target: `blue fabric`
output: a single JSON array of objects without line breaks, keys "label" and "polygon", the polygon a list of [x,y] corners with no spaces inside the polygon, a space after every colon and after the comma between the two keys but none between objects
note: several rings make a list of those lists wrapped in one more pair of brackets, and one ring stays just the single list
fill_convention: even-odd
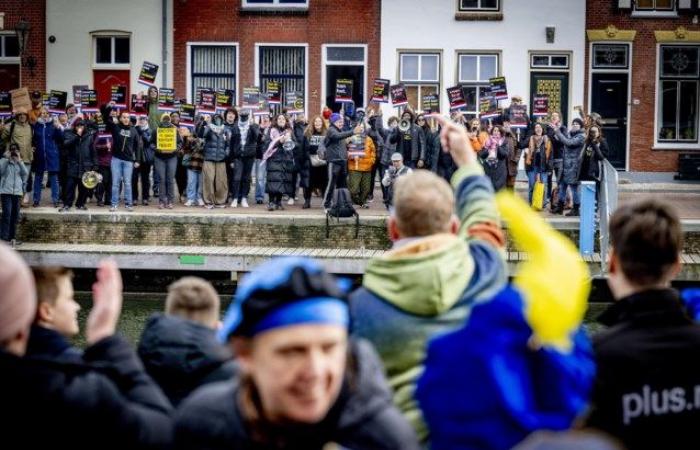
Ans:
[{"label": "blue fabric", "polygon": [[430,430],[432,448],[444,450],[471,449],[509,449],[537,430],[566,430],[586,407],[595,374],[595,368],[591,346],[584,333],[580,330],[574,337],[574,346],[571,352],[566,354],[546,348],[534,349],[529,346],[532,331],[524,316],[524,306],[521,294],[509,285],[491,300],[475,306],[466,325],[461,329],[435,337],[429,344],[424,373],[418,382],[416,395]]},{"label": "blue fabric", "polygon": [[563,204],[566,202],[566,198],[567,188],[571,188],[573,204],[577,206],[580,205],[580,193],[579,189],[581,184],[568,184],[562,181],[559,185],[559,202]]},{"label": "blue fabric", "polygon": [[35,159],[33,163],[34,169],[38,172],[48,171],[49,172],[58,172],[60,168],[60,157],[57,142],[63,142],[63,131],[55,127],[52,122],[42,124],[38,122],[33,126],[34,133],[33,136],[33,143],[35,147]]},{"label": "blue fabric", "polygon": [[690,317],[696,321],[700,321],[700,288],[691,288],[685,290],[681,292],[681,298],[686,308],[687,312]]},{"label": "blue fabric", "polygon": [[262,321],[258,323],[254,330],[254,334],[258,334],[273,329],[288,326],[313,323],[320,324],[338,325],[343,327],[347,327],[349,323],[349,312],[347,304],[337,299],[328,297],[322,298],[314,298],[288,304],[275,310],[265,317]]},{"label": "blue fabric", "polygon": [[202,198],[202,172],[189,169],[187,169],[187,189],[186,187],[187,197],[188,201],[196,202]]},{"label": "blue fabric", "polygon": [[[33,189],[33,199],[34,203],[39,203],[41,199],[42,189],[43,188],[44,172],[37,170],[35,173]],[[49,172],[48,177],[51,190],[51,194],[52,202],[55,204],[59,201],[59,191],[58,172]]]},{"label": "blue fabric", "polygon": [[111,198],[112,206],[115,207],[119,204],[121,183],[123,182],[124,188],[124,202],[126,206],[132,206],[132,188],[133,162],[122,160],[118,158],[112,158],[111,162],[112,182],[112,194]]}]

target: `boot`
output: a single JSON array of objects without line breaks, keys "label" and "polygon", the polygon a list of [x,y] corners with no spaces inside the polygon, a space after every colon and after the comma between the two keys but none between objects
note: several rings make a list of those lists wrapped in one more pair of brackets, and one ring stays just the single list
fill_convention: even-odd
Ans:
[{"label": "boot", "polygon": [[310,199],[306,199],[302,207],[302,209],[309,209],[310,207]]},{"label": "boot", "polygon": [[562,215],[564,211],[563,204],[562,202],[558,201],[554,206],[552,209],[552,214],[557,214]]},{"label": "boot", "polygon": [[574,204],[572,209],[565,215],[568,217],[576,217],[580,216],[579,205]]}]

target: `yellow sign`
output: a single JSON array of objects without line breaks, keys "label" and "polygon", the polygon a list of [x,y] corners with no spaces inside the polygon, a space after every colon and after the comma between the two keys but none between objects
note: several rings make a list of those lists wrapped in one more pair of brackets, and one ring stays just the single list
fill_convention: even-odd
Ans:
[{"label": "yellow sign", "polygon": [[177,147],[177,128],[173,127],[167,128],[157,128],[157,147],[158,151],[165,153],[169,153],[175,151]]}]

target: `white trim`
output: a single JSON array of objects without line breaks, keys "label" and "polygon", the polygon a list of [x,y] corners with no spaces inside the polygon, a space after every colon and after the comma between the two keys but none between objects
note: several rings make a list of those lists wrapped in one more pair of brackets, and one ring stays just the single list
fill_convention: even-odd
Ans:
[{"label": "white trim", "polygon": [[251,3],[247,0],[241,0],[241,9],[248,11],[266,11],[270,10],[277,11],[283,11],[287,10],[294,11],[305,11],[309,9],[309,5],[310,1],[306,0],[304,4],[290,4],[286,3],[282,4],[277,0],[269,0],[272,2],[268,4]]},{"label": "white trim", "polygon": [[[16,63],[21,65],[21,56],[6,57],[0,55],[0,63],[5,64],[12,64]],[[16,33],[12,31],[4,31],[0,30],[0,39],[4,39],[4,37],[9,36],[16,36]],[[3,42],[3,53],[5,47]]]},{"label": "white trim", "polygon": [[501,72],[501,63],[500,58],[502,54],[497,51],[490,52],[480,50],[472,52],[468,51],[461,51],[457,51],[457,69],[456,80],[457,84],[480,85],[489,85],[489,79],[483,80],[461,80],[461,61],[463,56],[473,56],[477,57],[476,75],[480,78],[481,68],[481,61],[482,57],[495,57],[496,61],[496,72],[495,77],[498,77]]},{"label": "white trim", "polygon": [[[622,41],[590,41],[588,49],[589,54],[588,81],[588,90],[587,103],[589,111],[592,107],[592,79],[594,73],[625,73],[628,75],[626,119],[626,135],[625,164],[624,171],[630,171],[631,143],[631,122],[632,90],[632,65],[633,47],[631,43]],[[609,68],[593,69],[593,44],[602,44],[625,45],[628,47],[627,56],[627,68]]]},{"label": "white trim", "polygon": [[[327,66],[361,66],[364,68],[363,73],[363,88],[364,86],[363,99],[366,105],[359,105],[364,107],[369,103],[367,95],[368,91],[368,44],[339,44],[333,43],[331,44],[322,44],[321,49],[322,76],[321,77],[321,110],[325,103]],[[327,48],[337,47],[342,48],[346,47],[363,48],[363,55],[364,57],[362,62],[354,61],[333,61],[329,63],[327,60]],[[309,111],[306,116],[310,116]]]},{"label": "white trim", "polygon": [[[495,8],[488,7],[478,6],[474,8],[462,8],[462,0],[457,0],[457,11],[460,12],[497,12],[501,10],[501,6],[502,0],[496,0],[497,4]],[[484,0],[477,0],[480,6]]]},{"label": "white trim", "polygon": [[[399,83],[416,84],[439,84],[442,60],[440,60],[441,54],[437,52],[424,51],[424,52],[412,51],[406,52],[399,52]],[[422,75],[422,62],[424,56],[437,56],[437,79],[431,80],[424,80],[420,78]],[[417,70],[419,78],[411,80],[402,78],[403,58],[405,56],[418,56],[418,63]]]},{"label": "white trim", "polygon": [[309,43],[278,43],[256,42],[254,46],[255,49],[254,54],[254,84],[262,90],[262,86],[260,86],[259,59],[259,55],[260,47],[304,47],[305,53],[304,85],[304,109],[307,116],[309,112],[308,107],[308,103],[310,94],[309,89],[309,75],[308,77],[309,69]]},{"label": "white trim", "polygon": [[235,47],[236,51],[235,70],[236,68],[235,79],[235,89],[236,99],[235,104],[238,105],[238,99],[240,94],[239,89],[239,82],[240,78],[239,69],[240,54],[238,42],[206,41],[188,41],[186,44],[186,99],[189,104],[193,104],[192,93],[191,58],[191,46],[231,46]]},{"label": "white trim", "polygon": [[[89,33],[92,40],[91,50],[92,48],[91,61],[91,66],[92,70],[131,70],[131,63],[133,52],[133,41],[131,33],[127,32],[113,31],[101,31]],[[115,52],[116,48],[116,38],[129,38],[129,63],[96,63],[96,57],[97,53],[96,44],[97,38],[110,38],[111,46],[111,61],[114,61],[116,56]]]}]

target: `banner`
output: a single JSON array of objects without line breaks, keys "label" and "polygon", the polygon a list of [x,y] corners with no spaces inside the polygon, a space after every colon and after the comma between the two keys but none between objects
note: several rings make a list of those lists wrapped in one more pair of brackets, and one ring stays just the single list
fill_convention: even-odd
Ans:
[{"label": "banner", "polygon": [[126,102],[127,100],[126,96],[127,94],[127,87],[123,85],[112,85],[111,88],[111,101],[114,102],[114,107],[121,109],[125,109],[127,106]]},{"label": "banner", "polygon": [[26,108],[27,112],[31,110],[32,106],[30,98],[28,89],[26,87],[10,90],[12,110],[14,111],[20,108]]},{"label": "banner", "polygon": [[73,85],[72,88],[73,97],[73,101],[74,105],[79,107],[81,102],[81,95],[82,90],[86,90],[90,87],[86,85]]},{"label": "banner", "polygon": [[148,116],[147,101],[146,97],[135,95],[137,94],[132,94],[131,99],[131,114],[138,117]]},{"label": "banner", "polygon": [[258,106],[256,110],[254,110],[253,115],[256,116],[262,116],[270,114],[270,107],[268,102],[267,95],[259,92],[258,95]]},{"label": "banner", "polygon": [[65,113],[67,102],[67,92],[63,91],[51,90],[49,93],[48,107],[48,111],[52,114],[61,114]]},{"label": "banner", "polygon": [[480,100],[479,106],[480,118],[485,119],[500,117],[501,113],[498,107],[496,99],[492,95],[484,94]]},{"label": "banner", "polygon": [[439,113],[440,111],[439,102],[439,98],[438,94],[426,94],[422,96],[422,103],[423,111],[427,113]]},{"label": "banner", "polygon": [[380,103],[388,103],[389,101],[390,80],[384,79],[375,79],[374,81],[372,93],[371,102]]},{"label": "banner", "polygon": [[281,105],[281,85],[279,82],[270,80],[266,82],[266,92],[267,96],[268,104],[273,105]]},{"label": "banner", "polygon": [[217,112],[223,112],[227,109],[234,107],[235,99],[235,94],[234,90],[226,89],[216,89],[216,95],[215,108]]},{"label": "banner", "polygon": [[403,84],[397,84],[390,87],[392,106],[394,107],[398,107],[409,104],[408,103],[406,90]]},{"label": "banner", "polygon": [[299,91],[293,91],[285,93],[285,106],[289,114],[304,114],[304,101],[303,92]]},{"label": "banner", "polygon": [[194,128],[195,122],[195,105],[193,104],[182,103],[179,107],[180,119],[180,126],[182,126],[190,128]]},{"label": "banner", "polygon": [[457,85],[446,89],[449,101],[450,107],[450,111],[466,108],[467,103],[465,95],[461,85]]},{"label": "banner", "polygon": [[85,113],[93,113],[99,111],[97,96],[97,92],[94,90],[89,89],[81,91],[81,111]]},{"label": "banner", "polygon": [[260,107],[259,102],[260,92],[258,87],[247,87],[243,89],[242,107],[246,109],[256,110]]},{"label": "banner", "polygon": [[153,63],[148,62],[144,60],[142,67],[138,80],[138,83],[151,87],[156,85],[155,81],[159,66]]},{"label": "banner", "polygon": [[508,95],[506,83],[506,77],[496,77],[494,78],[490,78],[489,81],[491,88],[491,93],[496,100],[500,100],[507,99]]},{"label": "banner", "polygon": [[347,79],[336,79],[335,100],[336,103],[353,103],[352,92],[353,94],[353,80]]},{"label": "banner", "polygon": [[175,90],[171,88],[160,88],[158,95],[158,107],[159,111],[172,112],[176,111],[175,104]]},{"label": "banner", "polygon": [[12,105],[10,92],[4,91],[0,91],[0,119],[4,119],[12,116]]},{"label": "banner", "polygon": [[214,90],[210,88],[198,88],[199,94],[197,106],[197,113],[208,114],[214,114],[216,111],[216,94]]},{"label": "banner", "polygon": [[543,117],[549,115],[549,98],[547,94],[536,94],[533,98],[533,116],[538,117]]},{"label": "banner", "polygon": [[509,109],[509,119],[512,128],[520,128],[522,129],[527,128],[528,124],[527,109],[526,105],[511,105]]},{"label": "banner", "polygon": [[160,151],[164,153],[170,153],[174,152],[177,148],[177,128],[173,126],[174,127],[162,128],[157,128],[157,139],[156,148]]}]

